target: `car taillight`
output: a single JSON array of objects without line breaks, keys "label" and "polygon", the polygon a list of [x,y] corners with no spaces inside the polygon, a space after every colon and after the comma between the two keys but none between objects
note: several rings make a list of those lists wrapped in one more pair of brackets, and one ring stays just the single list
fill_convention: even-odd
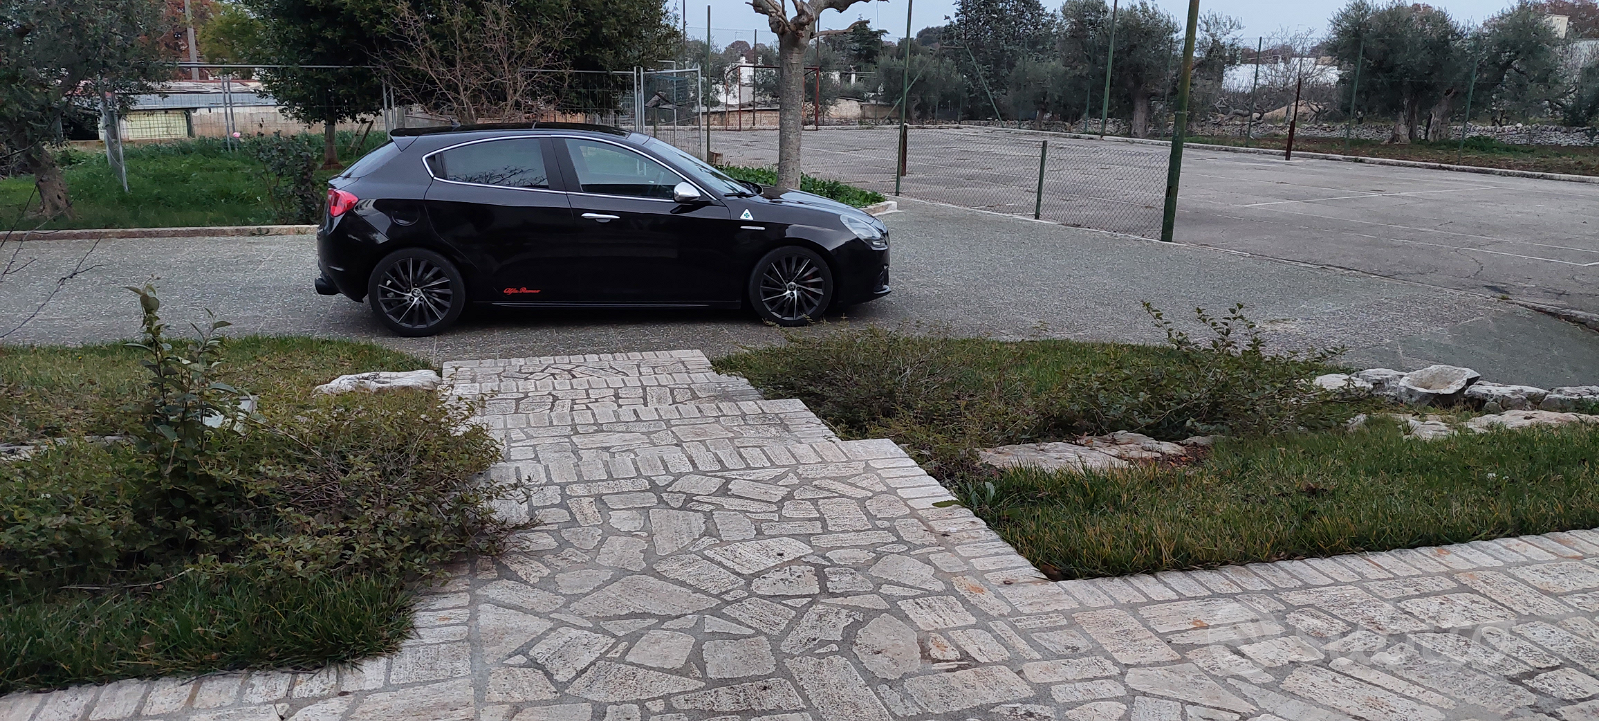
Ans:
[{"label": "car taillight", "polygon": [[327,196],[328,211],[331,217],[338,217],[351,209],[360,199],[348,192],[329,188]]}]

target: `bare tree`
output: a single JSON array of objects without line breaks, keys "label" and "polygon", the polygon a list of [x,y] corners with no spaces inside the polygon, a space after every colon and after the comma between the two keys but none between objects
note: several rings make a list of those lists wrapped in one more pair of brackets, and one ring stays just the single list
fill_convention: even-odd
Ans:
[{"label": "bare tree", "polygon": [[451,2],[439,4],[435,13],[423,14],[403,0],[395,4],[394,41],[385,54],[383,72],[400,98],[464,124],[487,122],[514,122],[538,116],[554,108],[553,96],[564,80],[560,49],[570,32],[571,19],[518,12],[510,0],[487,0],[472,5]]},{"label": "bare tree", "polygon": [[[816,23],[822,10],[832,9],[841,12],[862,0],[749,0],[755,12],[767,16],[770,29],[778,36],[779,94],[779,156],[777,172],[779,188],[798,188],[800,183],[800,155],[804,97],[804,57],[815,32]],[[791,2],[793,9],[792,15],[787,11]]]}]

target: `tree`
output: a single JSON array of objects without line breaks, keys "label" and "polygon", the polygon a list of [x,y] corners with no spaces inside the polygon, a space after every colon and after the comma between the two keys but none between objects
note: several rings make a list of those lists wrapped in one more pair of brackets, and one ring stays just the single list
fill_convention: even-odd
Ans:
[{"label": "tree", "polygon": [[1394,124],[1389,142],[1405,144],[1417,139],[1421,111],[1460,93],[1462,69],[1470,70],[1461,42],[1464,32],[1445,11],[1426,5],[1407,5],[1395,0],[1381,6],[1370,0],[1354,0],[1333,16],[1328,51],[1345,67],[1353,69],[1358,61],[1361,66],[1360,94],[1355,106],[1371,113],[1393,116]]},{"label": "tree", "polygon": [[[935,117],[940,107],[961,106],[967,101],[973,85],[959,63],[940,53],[926,50],[916,50],[921,44],[913,44],[910,66],[911,76],[907,98],[907,115],[913,119]],[[878,69],[884,91],[897,104],[900,98],[906,64],[902,54],[892,54],[879,60]],[[988,108],[985,97],[983,109]]]},{"label": "tree", "polygon": [[[1152,111],[1152,99],[1167,83],[1177,45],[1174,38],[1179,28],[1175,19],[1149,2],[1121,3],[1115,22],[1115,53],[1111,68],[1111,88],[1110,103],[1113,113],[1127,113],[1133,137],[1148,137]],[[1097,100],[1106,74],[1106,61],[1109,50],[1111,8],[1102,0],[1069,0],[1062,6],[1059,52],[1065,66],[1075,70],[1094,91],[1096,101],[1090,108],[1099,108]]]},{"label": "tree", "polygon": [[198,28],[198,44],[201,55],[209,62],[221,64],[248,64],[263,56],[263,23],[241,4],[230,2],[217,2],[208,20]]},{"label": "tree", "polygon": [[0,124],[0,146],[21,155],[23,169],[33,174],[41,203],[39,212],[45,219],[73,214],[69,191],[51,150],[64,141],[62,128],[70,115],[93,114],[104,103],[120,104],[128,94],[148,90],[151,81],[172,77],[173,67],[158,42],[168,30],[160,5],[144,0],[0,0]]},{"label": "tree", "polygon": [[[1048,54],[1055,33],[1056,17],[1047,11],[1038,0],[959,0],[949,35],[943,38],[962,45],[969,64],[975,65],[972,71],[981,74],[983,82],[977,84],[979,93],[984,84],[994,93],[1006,86],[1015,67],[1023,58],[1036,57]],[[989,99],[973,97],[970,101],[975,105],[987,105]]]},{"label": "tree", "polygon": [[[1485,101],[1477,107],[1493,107],[1500,112],[1524,116],[1542,117],[1565,99],[1569,88],[1563,75],[1560,49],[1563,41],[1547,21],[1544,7],[1524,1],[1488,19],[1466,41],[1464,65],[1477,65],[1476,96]],[[1470,82],[1469,69],[1465,82]]]},{"label": "tree", "polygon": [[518,121],[554,108],[554,91],[562,82],[561,74],[533,70],[560,71],[558,51],[569,23],[517,13],[509,0],[485,0],[477,5],[445,4],[433,15],[424,17],[408,4],[398,4],[392,39],[381,58],[384,75],[400,98],[465,124]]},{"label": "tree", "polygon": [[1599,37],[1599,3],[1594,0],[1545,0],[1536,4],[1540,12],[1547,15],[1562,15],[1568,18],[1567,38],[1590,38]]},{"label": "tree", "polygon": [[1563,116],[1567,125],[1576,126],[1599,125],[1599,62],[1593,62],[1582,68],[1577,78],[1573,95],[1563,106]]},{"label": "tree", "polygon": [[[817,20],[822,12],[829,9],[841,12],[863,0],[750,0],[752,8],[758,13],[766,16],[771,30],[779,39],[778,58],[780,91],[779,96],[779,151],[777,187],[782,188],[798,188],[800,183],[800,153],[804,96],[804,56],[814,36]],[[787,13],[791,1],[794,13]]]},{"label": "tree", "polygon": [[382,86],[377,73],[368,66],[373,65],[374,15],[367,9],[343,0],[243,0],[262,24],[258,57],[251,61],[280,66],[263,72],[263,85],[291,116],[308,124],[324,126],[324,167],[339,166],[335,136],[337,123],[376,113],[382,108]]},{"label": "tree", "polygon": [[846,56],[851,67],[857,69],[875,66],[884,48],[883,38],[888,34],[887,30],[871,28],[869,21],[862,19],[850,25],[844,41]]},{"label": "tree", "polygon": [[1063,107],[1066,103],[1067,69],[1056,60],[1031,57],[1024,57],[1016,63],[1010,74],[1006,88],[1006,96],[1009,108],[1017,120],[1033,119],[1037,128],[1041,128],[1045,117],[1053,112],[1059,112],[1064,115]]}]

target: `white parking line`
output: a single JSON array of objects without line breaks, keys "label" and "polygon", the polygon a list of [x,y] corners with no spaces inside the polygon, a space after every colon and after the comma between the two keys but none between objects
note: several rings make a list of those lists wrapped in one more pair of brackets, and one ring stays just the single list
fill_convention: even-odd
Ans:
[{"label": "white parking line", "polygon": [[1302,200],[1289,200],[1273,201],[1240,205],[1235,207],[1255,207],[1284,204],[1305,203],[1314,203],[1338,200],[1384,197],[1411,196],[1429,194],[1459,192],[1481,190],[1498,190],[1500,186],[1470,186],[1472,187],[1422,191],[1387,193],[1373,193]]}]

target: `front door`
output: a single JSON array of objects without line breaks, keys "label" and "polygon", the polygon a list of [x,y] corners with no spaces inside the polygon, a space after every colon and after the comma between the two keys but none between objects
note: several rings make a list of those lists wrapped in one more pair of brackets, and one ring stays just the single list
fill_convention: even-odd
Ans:
[{"label": "front door", "polygon": [[567,193],[554,186],[551,172],[557,164],[545,162],[553,147],[549,140],[537,138],[510,138],[474,142],[434,152],[426,160],[434,179],[426,194],[430,220],[441,239],[459,251],[479,273],[472,294],[479,301],[521,303],[550,301],[549,279],[562,276],[562,270],[551,262],[554,251],[568,242],[575,230]]},{"label": "front door", "polygon": [[673,188],[686,179],[657,160],[622,144],[581,138],[562,138],[560,154],[577,231],[564,251],[564,265],[575,270],[566,280],[597,302],[627,304],[700,304],[726,300],[715,281],[723,271],[729,249],[729,210],[716,198],[682,205],[673,199]]}]

